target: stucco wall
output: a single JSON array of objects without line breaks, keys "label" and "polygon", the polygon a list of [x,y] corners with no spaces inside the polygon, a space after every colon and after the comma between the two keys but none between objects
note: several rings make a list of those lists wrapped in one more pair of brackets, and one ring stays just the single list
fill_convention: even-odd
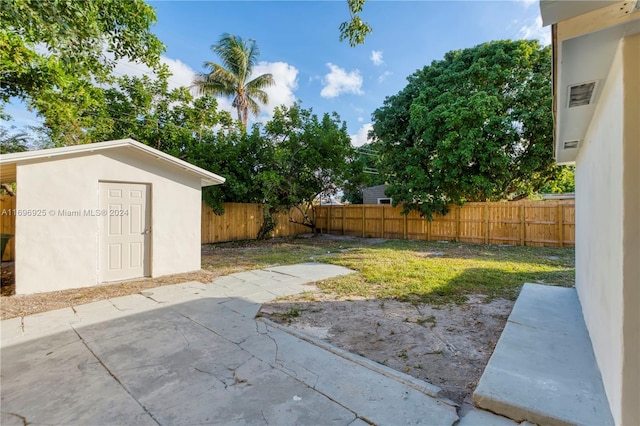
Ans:
[{"label": "stucco wall", "polygon": [[[637,330],[629,327],[630,322],[638,323],[638,276],[628,271],[640,264],[637,235],[631,235],[630,217],[640,218],[640,211],[631,202],[630,192],[638,193],[640,179],[638,158],[629,157],[629,146],[638,143],[638,133],[631,135],[625,126],[631,121],[637,122],[638,92],[631,94],[628,84],[631,75],[629,52],[623,40],[618,49],[591,123],[576,161],[576,286],[582,306],[584,316],[601,373],[612,413],[617,424],[639,424],[640,420],[637,416],[640,394],[629,387],[629,380],[639,380]],[[636,112],[635,118],[630,114],[634,107]],[[634,404],[629,404],[629,397],[634,398]],[[629,348],[630,343],[637,346]]]},{"label": "stucco wall", "polygon": [[621,425],[640,425],[640,76],[640,33],[623,40],[623,52],[624,64],[623,81],[625,90],[624,105],[624,121],[623,136],[624,142],[623,163],[623,283],[623,328],[622,413]]},{"label": "stucco wall", "polygon": [[21,210],[41,210],[47,213],[45,217],[16,216],[15,258],[16,266],[16,293],[23,294],[91,286],[98,283],[98,244],[99,216],[63,216],[61,212],[99,208],[99,181],[133,182],[150,184],[152,234],[151,239],[151,276],[157,276],[200,269],[200,240],[201,206],[200,179],[174,167],[168,168],[164,162],[123,147],[98,154],[19,165],[17,169],[18,196],[16,209]]}]

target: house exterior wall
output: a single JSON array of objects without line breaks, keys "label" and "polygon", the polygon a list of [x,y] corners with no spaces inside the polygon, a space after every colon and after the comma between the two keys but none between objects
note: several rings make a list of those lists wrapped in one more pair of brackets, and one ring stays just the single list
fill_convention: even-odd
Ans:
[{"label": "house exterior wall", "polygon": [[377,186],[371,187],[363,189],[363,204],[379,204],[378,201],[380,199],[387,198],[391,198],[384,194],[389,185],[379,185]]},{"label": "house exterior wall", "polygon": [[637,64],[637,54],[632,54],[632,48],[639,49],[638,35],[623,40],[619,46],[586,136],[576,160],[576,286],[612,413],[616,424],[640,424],[639,403],[640,363],[638,337],[639,318],[638,313],[640,252],[637,219],[640,215],[638,204],[640,173],[638,151],[639,133],[628,125],[638,122],[639,112],[640,90],[633,91],[628,84],[640,74]]},{"label": "house exterior wall", "polygon": [[624,210],[623,215],[623,304],[623,348],[621,425],[640,425],[640,352],[640,77],[640,33],[623,40],[624,73],[623,82],[625,89],[624,112],[623,189]]},{"label": "house exterior wall", "polygon": [[[99,209],[99,181],[147,183],[150,187],[151,223],[151,277],[200,269],[201,195],[200,179],[156,159],[123,147],[99,153],[45,161],[39,160],[17,166],[17,180],[18,184],[17,211],[44,211],[46,216],[35,216],[16,215],[15,259],[16,269],[16,293],[23,294],[92,286],[98,283],[99,222],[101,218],[97,216],[84,216],[84,210]],[[62,212],[80,212],[78,216],[64,216]]]}]

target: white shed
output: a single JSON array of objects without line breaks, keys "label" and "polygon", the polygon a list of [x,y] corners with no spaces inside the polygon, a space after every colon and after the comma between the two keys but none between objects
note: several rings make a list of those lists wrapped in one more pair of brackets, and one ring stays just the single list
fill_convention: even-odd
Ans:
[{"label": "white shed", "polygon": [[17,181],[16,211],[4,213],[15,215],[15,278],[17,295],[92,286],[101,283],[188,272],[201,269],[201,187],[224,183],[224,178],[133,140],[125,139],[112,141],[3,155],[0,159],[0,178],[2,182]]}]

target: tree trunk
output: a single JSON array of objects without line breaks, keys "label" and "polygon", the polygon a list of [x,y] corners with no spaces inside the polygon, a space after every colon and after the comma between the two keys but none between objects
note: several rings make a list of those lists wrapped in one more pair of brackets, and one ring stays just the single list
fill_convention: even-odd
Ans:
[{"label": "tree trunk", "polygon": [[277,225],[277,220],[273,216],[277,211],[272,207],[263,206],[263,221],[261,226],[258,232],[257,239],[260,240],[264,240],[270,238],[272,233],[275,229]]}]

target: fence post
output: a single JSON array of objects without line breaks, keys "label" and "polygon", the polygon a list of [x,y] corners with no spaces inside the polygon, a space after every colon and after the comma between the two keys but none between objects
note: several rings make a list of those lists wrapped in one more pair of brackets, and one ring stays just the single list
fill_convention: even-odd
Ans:
[{"label": "fence post", "polygon": [[363,204],[362,207],[362,237],[365,238],[365,204]]},{"label": "fence post", "polygon": [[460,211],[461,207],[460,206],[456,206],[455,213],[455,241],[459,243],[460,225]]},{"label": "fence post", "polygon": [[382,210],[382,223],[381,238],[385,238],[385,214],[386,206],[383,205]]},{"label": "fence post", "polygon": [[485,239],[485,244],[489,244],[489,207],[487,203],[485,201],[484,208],[484,232],[485,236],[484,241]]},{"label": "fence post", "polygon": [[563,236],[564,231],[563,214],[563,210],[564,205],[560,202],[557,207],[558,213],[559,241],[559,246],[563,248]]},{"label": "fence post", "polygon": [[403,237],[404,240],[408,239],[408,214],[405,214],[404,217]]},{"label": "fence post", "polygon": [[328,234],[328,211],[325,206],[324,208],[323,206],[323,221],[324,227],[323,232],[326,234]]},{"label": "fence post", "polygon": [[525,212],[525,208],[524,204],[521,204],[520,207],[519,211],[520,215],[520,242],[523,247],[525,245],[526,233]]}]

